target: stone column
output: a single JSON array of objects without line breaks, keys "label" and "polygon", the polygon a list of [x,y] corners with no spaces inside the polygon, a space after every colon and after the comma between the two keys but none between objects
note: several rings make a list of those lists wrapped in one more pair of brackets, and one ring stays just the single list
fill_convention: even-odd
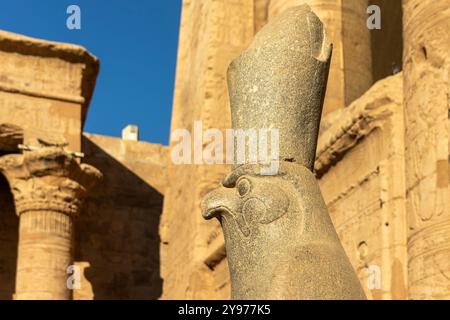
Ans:
[{"label": "stone column", "polygon": [[71,299],[72,294],[67,285],[67,267],[73,263],[73,218],[79,214],[81,204],[86,192],[102,175],[94,168],[87,165],[79,164],[75,158],[61,148],[49,147],[19,155],[4,156],[1,160],[0,167],[9,182],[14,196],[16,211],[20,218],[18,253],[15,299],[19,300],[40,299],[63,300]]},{"label": "stone column", "polygon": [[372,84],[372,68],[370,31],[366,28],[368,0],[362,0],[292,0],[271,0],[269,7],[269,21],[290,7],[304,3],[308,3],[324,24],[333,46],[333,55],[330,67],[330,71],[323,111],[323,115],[338,109],[344,108],[368,90]]},{"label": "stone column", "polygon": [[450,0],[429,1],[413,0],[403,0],[404,56],[403,62],[405,119],[406,135],[406,175],[408,224],[409,228],[408,243],[408,273],[409,295],[410,299],[450,299],[450,209],[449,178],[449,142],[448,119],[450,103],[450,33]]}]

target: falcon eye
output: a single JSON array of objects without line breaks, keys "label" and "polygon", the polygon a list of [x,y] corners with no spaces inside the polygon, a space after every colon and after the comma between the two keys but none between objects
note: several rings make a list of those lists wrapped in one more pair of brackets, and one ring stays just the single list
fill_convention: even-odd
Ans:
[{"label": "falcon eye", "polygon": [[251,189],[251,184],[249,180],[244,178],[238,182],[237,187],[238,192],[241,197],[246,195]]}]

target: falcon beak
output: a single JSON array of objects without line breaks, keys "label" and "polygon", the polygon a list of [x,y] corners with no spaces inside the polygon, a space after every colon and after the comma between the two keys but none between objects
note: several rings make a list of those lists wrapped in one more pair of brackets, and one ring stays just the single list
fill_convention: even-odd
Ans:
[{"label": "falcon beak", "polygon": [[202,211],[202,216],[207,220],[211,219],[215,217],[219,218],[223,214],[228,214],[234,217],[238,211],[239,201],[238,197],[234,188],[219,187],[209,193],[204,197],[201,205]]}]

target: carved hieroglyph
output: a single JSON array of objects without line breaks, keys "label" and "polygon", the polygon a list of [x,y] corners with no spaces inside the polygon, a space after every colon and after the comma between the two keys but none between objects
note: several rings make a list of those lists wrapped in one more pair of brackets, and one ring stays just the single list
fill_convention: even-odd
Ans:
[{"label": "carved hieroglyph", "polygon": [[332,114],[321,119],[321,132],[316,153],[315,172],[329,213],[342,244],[359,278],[368,299],[407,299],[407,235],[405,201],[405,175],[403,105],[402,85],[403,77],[401,73],[376,83],[371,89],[336,116]]},{"label": "carved hieroglyph", "polygon": [[221,222],[224,232],[232,286],[232,298],[237,299],[365,299],[362,288],[337,236],[313,173],[317,137],[331,53],[331,47],[321,22],[306,4],[290,9],[261,29],[250,47],[231,63],[228,73],[233,129],[245,129],[276,128],[280,130],[280,165],[278,173],[272,176],[261,175],[260,164],[252,163],[250,158],[246,158],[245,164],[238,166],[223,180],[222,186],[206,195],[202,204],[203,216],[207,219],[217,217]]},{"label": "carved hieroglyph", "polygon": [[18,253],[15,299],[71,299],[71,292],[67,282],[68,278],[67,269],[73,262],[73,218],[79,214],[82,201],[86,193],[101,177],[101,173],[90,165],[81,164],[69,153],[58,147],[44,147],[34,151],[0,157],[0,172],[5,175],[11,187],[15,202],[16,212],[20,218]]},{"label": "carved hieroglyph", "polygon": [[404,98],[406,161],[406,203],[408,215],[408,277],[409,299],[450,299],[450,206],[449,167],[450,65],[450,9],[450,0],[435,1],[403,0],[404,56],[403,62],[404,90]]}]

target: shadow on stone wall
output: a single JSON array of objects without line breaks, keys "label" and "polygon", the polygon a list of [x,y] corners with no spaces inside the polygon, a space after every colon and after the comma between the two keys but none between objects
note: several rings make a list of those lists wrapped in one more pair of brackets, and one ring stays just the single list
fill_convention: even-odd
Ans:
[{"label": "shadow on stone wall", "polygon": [[369,5],[378,5],[381,10],[381,30],[371,30],[372,61],[373,77],[375,82],[389,76],[402,70],[403,58],[403,44],[402,5],[402,1],[382,0],[369,0]]},{"label": "shadow on stone wall", "polygon": [[80,299],[158,299],[162,293],[162,280],[160,276],[160,239],[158,231],[163,201],[162,195],[118,161],[109,155],[97,145],[83,136],[83,151],[86,155],[83,162],[90,164],[102,171],[104,179],[87,198],[81,215],[76,222],[75,241],[75,261],[86,266],[83,274],[93,288],[87,288],[85,284],[77,294]]},{"label": "shadow on stone wall", "polygon": [[11,300],[15,289],[15,283],[17,259],[18,241],[18,236],[19,220],[15,212],[14,202],[9,185],[5,177],[0,173],[0,300]]}]

